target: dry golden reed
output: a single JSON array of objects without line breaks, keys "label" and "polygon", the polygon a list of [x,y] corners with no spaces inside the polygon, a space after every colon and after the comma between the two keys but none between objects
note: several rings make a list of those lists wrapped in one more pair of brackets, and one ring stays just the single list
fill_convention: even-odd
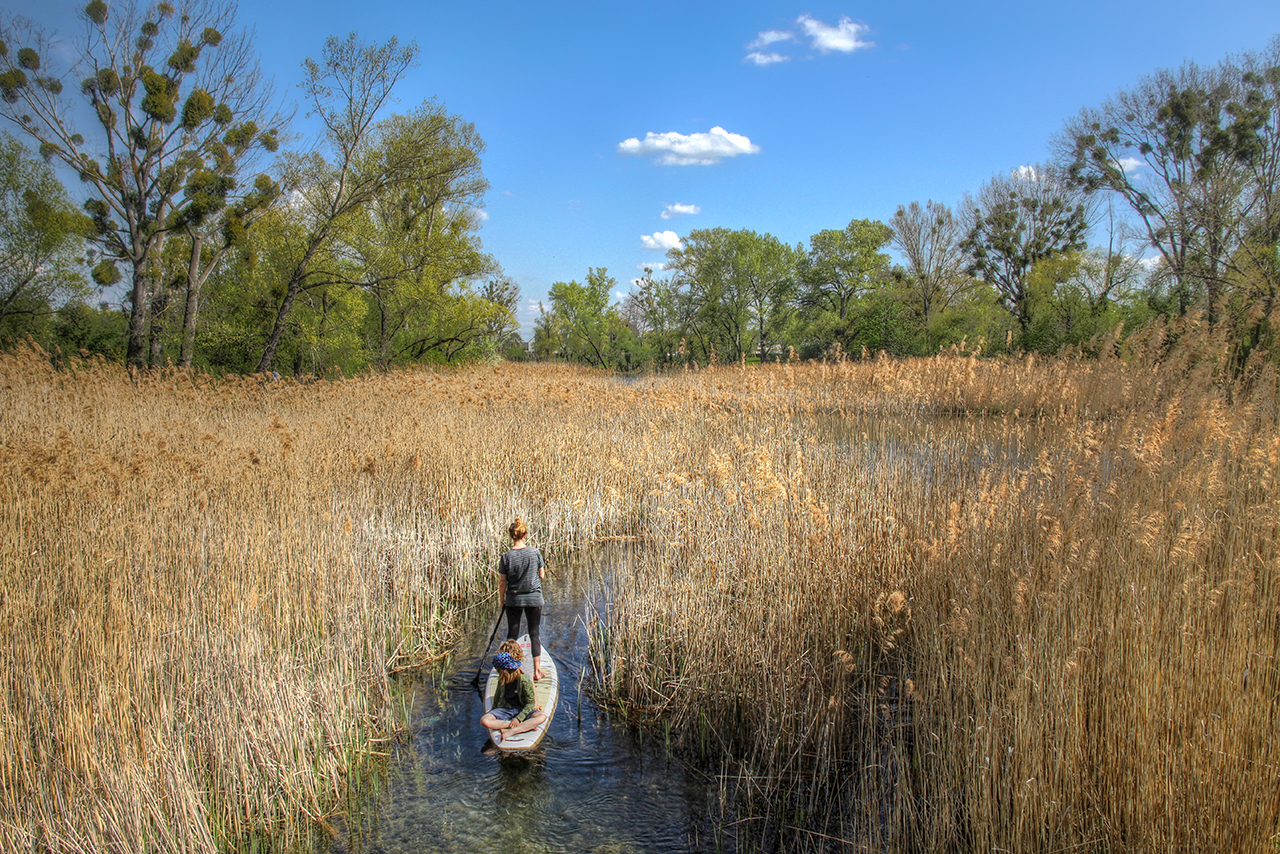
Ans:
[{"label": "dry golden reed", "polygon": [[635,485],[606,463],[610,413],[594,411],[599,379],[573,372],[417,371],[306,386],[259,377],[219,379],[170,371],[134,377],[101,361],[76,362],[58,372],[39,351],[0,356],[0,647],[4,656],[0,710],[0,850],[212,851],[238,848],[248,837],[267,834],[285,846],[339,808],[351,775],[397,723],[388,673],[442,656],[453,641],[460,613],[494,590],[491,567],[514,514],[534,520],[540,546],[578,542],[627,527],[613,498]]},{"label": "dry golden reed", "polygon": [[1279,830],[1280,588],[1280,447],[1275,374],[1264,364],[1248,366],[1246,383],[1224,381],[1220,353],[1186,334],[1177,348],[1157,340],[1125,360],[984,360],[960,349],[928,359],[722,367],[628,380],[568,367],[512,365],[393,373],[313,385],[168,373],[135,377],[96,361],[54,371],[33,351],[0,360],[0,647],[6,654],[0,741],[0,850],[215,850],[265,831],[285,843],[337,809],[351,775],[397,724],[388,673],[445,654],[461,612],[493,592],[492,564],[512,515],[529,519],[538,545],[572,546],[617,535],[644,539],[636,573],[592,638],[601,699],[719,761],[740,810],[732,832],[796,851],[848,842],[888,850],[1269,850]]},{"label": "dry golden reed", "polygon": [[639,721],[660,720],[691,748],[731,761],[727,775],[745,805],[735,821],[742,843],[821,851],[835,840],[879,850],[1143,851],[1274,850],[1280,830],[1280,549],[1280,436],[1274,367],[1250,363],[1245,382],[1225,382],[1222,361],[1186,349],[1161,352],[1164,361],[978,360],[960,352],[929,359],[700,372],[660,382],[670,413],[650,438],[677,452],[677,470],[654,478],[651,539],[635,584],[616,601],[595,652],[605,694]]}]

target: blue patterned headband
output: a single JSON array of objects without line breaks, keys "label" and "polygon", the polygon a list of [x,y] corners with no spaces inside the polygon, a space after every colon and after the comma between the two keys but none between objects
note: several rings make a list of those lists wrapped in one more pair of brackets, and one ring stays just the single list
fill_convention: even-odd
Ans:
[{"label": "blue patterned headband", "polygon": [[493,662],[495,666],[505,670],[518,670],[521,666],[519,662],[515,660],[513,656],[506,652],[500,652],[494,656]]}]

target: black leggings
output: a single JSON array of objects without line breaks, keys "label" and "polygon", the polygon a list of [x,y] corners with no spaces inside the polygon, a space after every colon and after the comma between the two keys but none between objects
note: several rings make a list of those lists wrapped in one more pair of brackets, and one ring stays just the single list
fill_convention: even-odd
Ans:
[{"label": "black leggings", "polygon": [[526,621],[531,644],[531,655],[536,658],[541,655],[540,634],[541,606],[506,606],[504,610],[506,614],[508,630],[507,639],[516,639],[519,634],[520,622],[522,611]]}]

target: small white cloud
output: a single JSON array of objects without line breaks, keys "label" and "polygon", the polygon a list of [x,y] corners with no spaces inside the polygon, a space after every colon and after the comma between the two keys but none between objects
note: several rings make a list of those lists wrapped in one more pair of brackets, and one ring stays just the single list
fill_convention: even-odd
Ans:
[{"label": "small white cloud", "polygon": [[[664,271],[667,266],[665,262],[649,262],[645,263],[637,264],[637,268],[643,271],[648,270],[657,273]],[[633,285],[642,281],[642,278],[635,278],[631,280]]]},{"label": "small white cloud", "polygon": [[652,132],[647,133],[644,139],[630,138],[618,144],[617,153],[644,156],[656,156],[661,165],[712,165],[725,158],[757,152],[761,150],[745,136],[728,132],[723,127],[712,127],[711,132],[686,135],[675,132],[656,134]]},{"label": "small white cloud", "polygon": [[642,235],[641,239],[645,248],[653,250],[660,250],[665,251],[671,249],[676,249],[681,248],[681,242],[679,236],[673,231],[668,230],[655,233],[652,235]]},{"label": "small white cloud", "polygon": [[764,53],[756,51],[748,54],[744,58],[744,62],[748,62],[760,66],[764,66],[787,61],[791,58],[775,52]]},{"label": "small white cloud", "polygon": [[487,222],[490,218],[489,214],[486,211],[474,208],[472,212],[476,221],[480,223]]},{"label": "small white cloud", "polygon": [[1034,166],[1028,165],[1024,165],[1011,170],[1011,177],[1017,180],[1030,181],[1035,181],[1039,180],[1039,174]]},{"label": "small white cloud", "polygon": [[662,219],[670,219],[679,215],[693,215],[701,212],[700,207],[696,205],[675,203],[666,205],[663,211],[660,215]]},{"label": "small white cloud", "polygon": [[874,42],[864,39],[871,29],[868,25],[854,21],[847,16],[841,16],[837,24],[833,26],[808,14],[802,14],[796,21],[797,30],[773,30],[761,31],[755,40],[746,45],[748,52],[743,61],[762,66],[788,61],[791,57],[772,48],[771,46],[806,39],[812,48],[822,54],[836,52],[849,53],[874,46]]},{"label": "small white cloud", "polygon": [[1144,165],[1143,161],[1137,158],[1131,157],[1124,157],[1120,159],[1120,165],[1125,173],[1131,173],[1135,172]]},{"label": "small white cloud", "polygon": [[797,19],[797,23],[806,36],[810,39],[812,46],[821,53],[841,52],[850,53],[860,49],[872,47],[874,43],[860,38],[871,29],[867,25],[852,21],[848,16],[842,16],[836,26],[832,26],[805,13]]},{"label": "small white cloud", "polygon": [[757,50],[765,48],[774,43],[785,41],[791,41],[795,39],[795,35],[792,31],[778,30],[768,30],[759,33],[757,39],[747,45],[747,49]]}]

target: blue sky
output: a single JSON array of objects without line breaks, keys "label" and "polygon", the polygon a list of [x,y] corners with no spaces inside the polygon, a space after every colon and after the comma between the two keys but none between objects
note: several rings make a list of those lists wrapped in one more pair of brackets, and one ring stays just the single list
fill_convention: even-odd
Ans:
[{"label": "blue sky", "polygon": [[[282,95],[294,100],[303,58],[319,55],[326,36],[358,32],[366,41],[415,40],[421,60],[396,90],[400,110],[434,96],[474,125],[487,144],[483,170],[490,183],[481,240],[522,290],[521,326],[526,335],[552,282],[584,279],[588,267],[607,267],[623,294],[645,265],[659,266],[672,239],[700,227],[746,228],[771,233],[794,246],[822,229],[840,229],[853,218],[889,219],[899,204],[932,199],[954,205],[993,175],[1048,158],[1050,139],[1081,107],[1094,106],[1149,72],[1193,60],[1210,66],[1232,53],[1262,50],[1280,30],[1280,2],[1255,0],[1207,4],[1178,0],[1064,4],[742,0],[732,2],[470,2],[241,2],[240,21],[254,30],[264,66]],[[65,38],[81,32],[72,15],[79,3],[22,0],[5,7],[57,26]]]}]

